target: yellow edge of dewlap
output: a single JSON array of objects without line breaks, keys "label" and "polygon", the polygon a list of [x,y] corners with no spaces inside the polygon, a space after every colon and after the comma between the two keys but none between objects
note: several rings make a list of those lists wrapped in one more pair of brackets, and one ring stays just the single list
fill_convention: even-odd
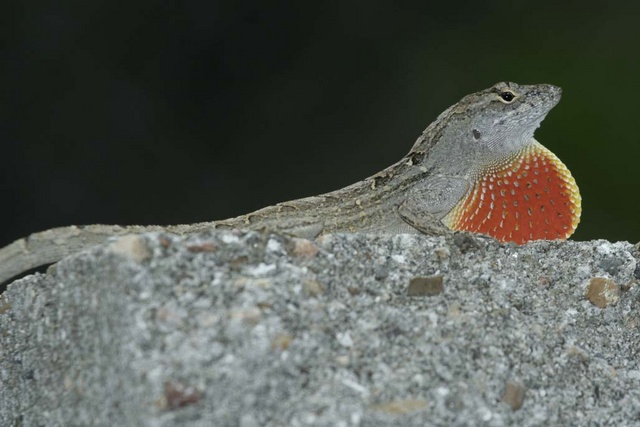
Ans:
[{"label": "yellow edge of dewlap", "polygon": [[576,182],[568,168],[564,164],[556,155],[541,144],[534,140],[540,151],[545,153],[548,158],[555,163],[558,168],[558,171],[562,173],[566,183],[567,183],[567,188],[570,192],[570,199],[575,207],[574,217],[572,219],[572,228],[568,230],[565,238],[570,237],[575,231],[580,221],[581,213],[581,201],[582,201],[580,192]]}]

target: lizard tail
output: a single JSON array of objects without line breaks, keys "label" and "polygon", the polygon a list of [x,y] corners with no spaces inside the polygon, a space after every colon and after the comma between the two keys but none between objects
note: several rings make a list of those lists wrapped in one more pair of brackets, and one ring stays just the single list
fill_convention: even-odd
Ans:
[{"label": "lizard tail", "polygon": [[36,233],[16,241],[0,250],[0,284],[4,283],[17,276],[34,268],[54,263],[71,254],[88,249],[114,236],[146,231],[154,231],[155,227],[124,227],[112,225],[92,225],[83,227],[71,226],[52,229]]}]

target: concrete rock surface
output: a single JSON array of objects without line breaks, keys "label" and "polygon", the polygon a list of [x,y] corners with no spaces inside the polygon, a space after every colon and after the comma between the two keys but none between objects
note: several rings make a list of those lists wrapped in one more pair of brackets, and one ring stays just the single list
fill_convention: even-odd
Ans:
[{"label": "concrete rock surface", "polygon": [[640,425],[640,268],[635,247],[625,242],[538,242],[521,247],[463,234],[448,237],[345,235],[327,236],[316,242],[263,233],[239,231],[215,231],[185,238],[160,233],[123,237],[61,261],[45,275],[39,274],[14,282],[0,298],[0,425],[5,426],[174,426],[447,426]]}]

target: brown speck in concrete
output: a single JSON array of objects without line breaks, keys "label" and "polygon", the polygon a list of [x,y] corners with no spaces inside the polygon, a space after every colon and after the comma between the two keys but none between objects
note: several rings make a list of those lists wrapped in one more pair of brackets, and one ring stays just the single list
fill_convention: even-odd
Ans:
[{"label": "brown speck in concrete", "polygon": [[322,295],[325,291],[324,286],[316,280],[306,280],[303,284],[303,288],[305,292],[308,296],[315,297]]},{"label": "brown speck in concrete", "polygon": [[194,253],[209,252],[214,252],[218,249],[217,248],[213,243],[204,243],[196,245],[191,245],[187,246],[187,250],[190,252]]},{"label": "brown speck in concrete", "polygon": [[201,393],[195,387],[186,385],[178,381],[169,380],[164,383],[164,396],[166,403],[166,409],[171,410],[177,409],[197,403],[201,397]]},{"label": "brown speck in concrete", "polygon": [[590,279],[585,292],[587,298],[591,303],[600,308],[604,308],[611,305],[615,305],[619,301],[620,288],[613,280],[596,276],[595,278]]},{"label": "brown speck in concrete", "polygon": [[114,253],[137,262],[141,262],[146,260],[151,257],[152,254],[144,239],[138,235],[130,234],[132,235],[125,235],[120,237],[109,245],[110,250]]},{"label": "brown speck in concrete", "polygon": [[538,284],[543,287],[547,288],[551,286],[552,285],[552,281],[551,277],[547,276],[542,276],[538,277]]},{"label": "brown speck in concrete", "polygon": [[526,388],[521,382],[517,381],[507,381],[503,395],[501,401],[509,405],[514,411],[516,411],[521,408],[523,404],[526,392]]},{"label": "brown speck in concrete", "polygon": [[0,315],[3,314],[11,309],[11,303],[9,302],[8,301],[4,295],[5,294],[0,294]]},{"label": "brown speck in concrete", "polygon": [[293,238],[293,247],[291,251],[291,255],[298,257],[305,258],[311,258],[315,257],[319,250],[317,246],[311,241],[306,239],[297,238]]},{"label": "brown speck in concrete", "polygon": [[411,280],[407,292],[408,296],[416,297],[427,296],[434,296],[442,293],[444,289],[443,282],[443,276],[437,275],[439,276],[421,277],[416,277]]},{"label": "brown speck in concrete", "polygon": [[399,415],[414,412],[426,408],[428,405],[428,401],[421,399],[408,399],[404,400],[399,400],[382,403],[370,407],[375,411],[383,412],[389,414],[395,415]]},{"label": "brown speck in concrete", "polygon": [[449,258],[451,254],[448,248],[444,247],[439,247],[434,250],[434,252],[437,257],[440,261],[443,261]]},{"label": "brown speck in concrete", "polygon": [[282,351],[287,350],[291,343],[294,338],[290,335],[284,334],[280,334],[275,336],[271,343],[271,349],[273,350]]}]

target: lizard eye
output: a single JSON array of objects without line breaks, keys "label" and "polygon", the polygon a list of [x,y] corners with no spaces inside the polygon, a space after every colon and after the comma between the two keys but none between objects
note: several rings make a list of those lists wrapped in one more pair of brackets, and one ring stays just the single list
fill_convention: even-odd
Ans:
[{"label": "lizard eye", "polygon": [[510,103],[515,97],[515,96],[512,92],[508,91],[505,91],[501,93],[500,96],[505,102]]}]

